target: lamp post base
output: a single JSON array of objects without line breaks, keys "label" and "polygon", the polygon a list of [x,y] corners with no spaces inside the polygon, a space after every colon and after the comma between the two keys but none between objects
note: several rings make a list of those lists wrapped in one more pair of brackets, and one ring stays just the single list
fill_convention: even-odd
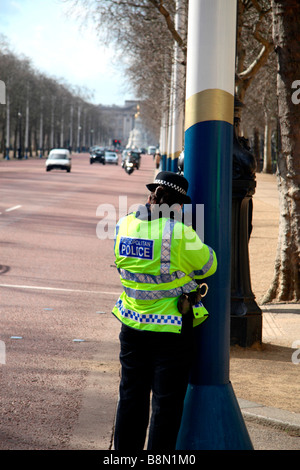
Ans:
[{"label": "lamp post base", "polygon": [[233,347],[233,345],[238,345],[242,347],[250,347],[257,343],[262,344],[262,316],[261,312],[256,314],[251,313],[243,316],[235,316],[231,315],[230,336],[230,343]]},{"label": "lamp post base", "polygon": [[216,385],[199,385],[189,384],[188,390],[185,400],[182,422],[177,441],[176,450],[254,450],[236,398],[230,382],[228,384]]}]

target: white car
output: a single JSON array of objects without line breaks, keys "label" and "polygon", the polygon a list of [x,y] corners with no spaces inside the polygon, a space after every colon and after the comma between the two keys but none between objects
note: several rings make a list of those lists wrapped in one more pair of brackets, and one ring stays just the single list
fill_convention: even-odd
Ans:
[{"label": "white car", "polygon": [[105,154],[105,162],[108,163],[112,163],[118,165],[118,156],[116,152],[106,151]]},{"label": "white car", "polygon": [[149,155],[154,155],[156,151],[156,147],[154,146],[148,146],[148,149],[147,150]]},{"label": "white car", "polygon": [[53,169],[60,169],[65,170],[68,172],[72,171],[71,170],[71,159],[69,150],[65,149],[52,149],[50,152],[46,161],[46,171],[49,171]]}]

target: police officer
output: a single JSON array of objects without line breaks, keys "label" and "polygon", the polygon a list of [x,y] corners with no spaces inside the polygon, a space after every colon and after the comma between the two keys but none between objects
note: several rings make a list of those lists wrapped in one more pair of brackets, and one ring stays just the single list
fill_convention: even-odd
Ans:
[{"label": "police officer", "polygon": [[113,314],[121,321],[120,344],[121,375],[114,441],[115,450],[135,452],[144,449],[149,418],[150,398],[152,391],[152,410],[147,449],[154,451],[174,451],[181,420],[184,399],[188,383],[189,373],[193,358],[193,328],[207,319],[208,313],[201,301],[201,294],[199,286],[201,280],[213,274],[217,267],[216,256],[212,248],[202,243],[195,231],[182,223],[181,207],[191,202],[187,195],[188,181],[182,176],[172,172],[164,171],[158,173],[153,183],[146,185],[150,192],[147,204],[139,207],[137,211],[129,214],[117,223],[115,235],[115,260],[124,289],[113,310]]}]

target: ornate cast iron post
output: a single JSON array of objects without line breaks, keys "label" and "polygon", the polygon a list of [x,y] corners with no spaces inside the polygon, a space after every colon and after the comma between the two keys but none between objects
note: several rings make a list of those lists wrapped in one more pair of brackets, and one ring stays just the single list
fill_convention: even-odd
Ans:
[{"label": "ornate cast iron post", "polygon": [[231,252],[231,328],[230,339],[232,345],[237,344],[243,347],[248,347],[262,340],[262,314],[261,310],[255,301],[255,297],[252,291],[250,274],[248,245],[252,229],[252,214],[253,202],[252,197],[255,192],[256,183],[255,178],[256,164],[256,160],[250,151],[246,139],[239,136],[239,125],[238,110],[241,104],[235,101],[235,110],[233,148],[233,168],[232,191],[232,229]]}]

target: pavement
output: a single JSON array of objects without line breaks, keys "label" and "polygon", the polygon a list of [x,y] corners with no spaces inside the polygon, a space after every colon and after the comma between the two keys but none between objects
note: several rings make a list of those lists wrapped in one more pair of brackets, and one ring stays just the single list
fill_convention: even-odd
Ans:
[{"label": "pavement", "polygon": [[[262,308],[263,322],[262,340],[264,344],[291,348],[295,351],[291,359],[294,368],[300,368],[300,304],[291,303],[285,304],[273,304],[261,305],[261,301],[272,280],[278,233],[278,194],[275,176],[259,173],[257,177],[257,186],[253,201],[254,205],[253,230],[249,246],[249,253],[252,289],[255,294],[257,303]],[[117,385],[119,381],[119,370],[111,374],[102,374],[97,371],[91,371],[88,376],[83,399],[83,404],[77,425],[74,430],[70,445],[70,449],[84,449],[113,450],[112,440],[117,397]],[[283,439],[283,434],[291,433],[294,437],[292,447],[285,447],[300,450],[300,406],[289,410],[282,408],[267,406],[264,403],[262,388],[262,399],[257,402],[253,402],[242,396],[237,398],[244,419],[251,430],[252,422],[267,429],[280,432],[279,441]],[[104,411],[99,404],[99,390],[106,386],[110,393],[110,401],[105,401],[106,405]],[[262,429],[259,429],[255,448],[264,449],[269,449],[268,445],[261,442],[264,438]],[[295,385],[295,391],[299,390],[299,374],[298,381]],[[115,347],[110,353],[116,354]],[[100,357],[94,359],[100,361]]]},{"label": "pavement", "polygon": [[[261,304],[264,295],[267,291],[273,277],[275,259],[277,246],[279,214],[278,194],[276,176],[268,174],[258,173],[256,177],[257,184],[253,200],[254,211],[253,216],[253,229],[249,245],[249,253],[252,289],[256,297],[256,300],[262,311],[263,320],[262,341],[265,344],[280,346],[294,349],[292,360],[295,367],[300,367],[300,318],[300,303],[277,303]],[[294,412],[262,405],[239,398],[239,404],[244,417],[265,424],[269,424],[282,429],[300,431],[300,400],[298,404],[298,412]],[[300,384],[298,378],[298,391]]]}]

